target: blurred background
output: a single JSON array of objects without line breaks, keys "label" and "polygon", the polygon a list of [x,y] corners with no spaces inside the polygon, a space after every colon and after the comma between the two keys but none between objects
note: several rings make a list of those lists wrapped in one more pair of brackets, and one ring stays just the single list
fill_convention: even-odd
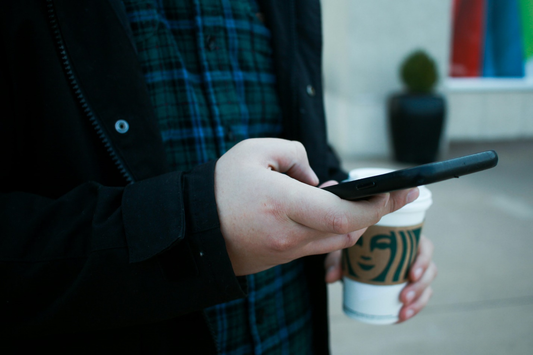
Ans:
[{"label": "blurred background", "polygon": [[434,62],[439,77],[431,94],[443,97],[445,112],[436,159],[440,160],[490,149],[496,150],[501,158],[498,166],[491,170],[429,186],[435,202],[428,212],[424,232],[435,244],[435,259],[440,273],[434,284],[434,295],[428,307],[419,315],[405,324],[390,326],[371,326],[354,321],[342,314],[342,283],[330,286],[330,310],[333,354],[533,354],[533,144],[533,0],[323,0],[324,54],[324,78],[329,141],[342,158],[345,170],[368,166],[400,168],[416,165],[413,161],[398,161],[391,137],[389,103],[390,97],[405,90],[400,73],[403,61],[414,51],[423,50]]}]

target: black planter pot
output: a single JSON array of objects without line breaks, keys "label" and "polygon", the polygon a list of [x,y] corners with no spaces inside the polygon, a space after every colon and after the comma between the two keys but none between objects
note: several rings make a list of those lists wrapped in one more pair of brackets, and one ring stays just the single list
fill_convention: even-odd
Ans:
[{"label": "black planter pot", "polygon": [[394,157],[397,161],[407,163],[422,164],[432,162],[437,159],[445,116],[446,105],[444,97],[436,94],[413,94],[403,93],[394,95],[389,98],[388,108],[389,116],[389,126],[394,152]]}]

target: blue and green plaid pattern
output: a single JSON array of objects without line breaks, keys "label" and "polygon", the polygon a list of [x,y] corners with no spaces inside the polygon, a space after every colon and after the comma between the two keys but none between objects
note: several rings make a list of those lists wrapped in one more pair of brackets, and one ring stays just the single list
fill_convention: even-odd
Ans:
[{"label": "blue and green plaid pattern", "polygon": [[[197,165],[219,157],[241,140],[256,137],[275,137],[281,134],[281,114],[276,91],[271,56],[270,33],[256,15],[258,11],[256,4],[251,0],[123,0],[134,36],[139,58],[157,117],[170,166],[176,170],[187,170]],[[248,277],[249,297],[206,309],[206,314],[214,331],[220,354],[311,354],[311,313],[302,261],[295,261]]]}]

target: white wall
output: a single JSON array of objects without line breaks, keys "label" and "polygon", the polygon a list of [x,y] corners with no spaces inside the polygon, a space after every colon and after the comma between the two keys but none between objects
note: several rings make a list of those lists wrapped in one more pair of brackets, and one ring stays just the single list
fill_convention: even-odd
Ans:
[{"label": "white wall", "polygon": [[389,94],[402,88],[398,75],[398,67],[404,57],[414,49],[423,48],[438,62],[441,77],[446,73],[449,51],[451,0],[323,0],[324,54],[324,62],[326,97],[326,108],[328,116],[328,130],[330,142],[344,156],[385,155],[389,153],[389,147],[386,119],[386,100]]},{"label": "white wall", "polygon": [[386,117],[386,100],[390,94],[401,89],[398,68],[401,62],[413,49],[424,48],[437,62],[441,79],[437,89],[446,95],[448,102],[448,110],[444,144],[451,140],[495,140],[533,137],[533,90],[460,90],[448,89],[447,80],[451,33],[451,0],[322,0],[324,36],[324,62],[326,105],[328,117],[328,136],[333,146],[344,156],[390,156],[388,129]]}]

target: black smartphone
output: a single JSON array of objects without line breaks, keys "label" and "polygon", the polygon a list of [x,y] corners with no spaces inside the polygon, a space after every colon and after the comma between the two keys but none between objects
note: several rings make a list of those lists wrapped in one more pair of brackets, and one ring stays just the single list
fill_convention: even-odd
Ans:
[{"label": "black smartphone", "polygon": [[374,195],[433,183],[485,170],[497,166],[498,158],[496,151],[491,150],[444,161],[426,164],[411,168],[403,169],[384,174],[356,180],[341,183],[337,185],[326,187],[324,189],[344,199],[351,200],[356,200],[365,198]]}]

